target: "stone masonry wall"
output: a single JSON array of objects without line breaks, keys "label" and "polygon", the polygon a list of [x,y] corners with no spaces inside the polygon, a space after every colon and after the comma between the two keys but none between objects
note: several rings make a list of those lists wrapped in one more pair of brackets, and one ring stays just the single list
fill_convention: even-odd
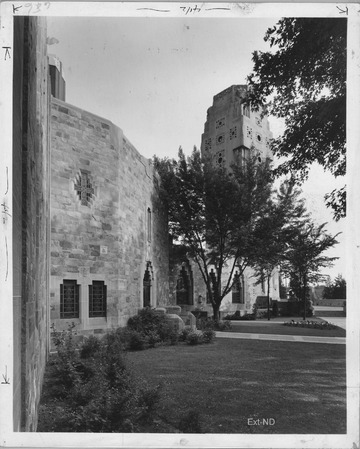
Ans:
[{"label": "stone masonry wall", "polygon": [[[81,334],[97,332],[126,324],[128,318],[136,313],[143,306],[142,281],[149,261],[152,274],[152,306],[166,301],[168,292],[167,247],[167,227],[161,208],[157,207],[153,168],[150,162],[141,156],[126,138],[121,130],[107,120],[56,99],[52,99],[51,121],[52,125],[52,193],[51,226],[52,237],[51,252],[51,321],[59,329],[66,328],[69,322],[73,320]],[[76,280],[80,287],[80,318],[72,320],[60,319],[60,286],[64,279]],[[88,303],[88,287],[93,280],[104,281],[107,286],[107,318],[89,318]],[[82,205],[74,186],[81,170],[87,171],[94,193],[89,206]],[[152,222],[150,240],[147,229],[148,208],[151,212]]]},{"label": "stone masonry wall", "polygon": [[14,147],[13,151],[14,189],[14,252],[13,256],[14,276],[14,412],[14,431],[35,431],[37,424],[37,413],[48,348],[48,337],[49,257],[49,212],[50,194],[49,171],[49,119],[48,65],[46,47],[46,24],[44,19],[32,17],[15,20],[15,50],[16,59],[14,63]]}]

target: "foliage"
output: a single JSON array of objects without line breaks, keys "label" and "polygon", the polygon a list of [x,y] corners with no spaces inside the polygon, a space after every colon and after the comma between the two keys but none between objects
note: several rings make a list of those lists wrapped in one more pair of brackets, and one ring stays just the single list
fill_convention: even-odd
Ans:
[{"label": "foliage", "polygon": [[140,310],[137,315],[130,317],[127,323],[128,329],[136,331],[146,335],[150,332],[159,332],[159,329],[166,326],[165,317],[162,315],[157,314],[155,310],[149,307],[147,307]]},{"label": "foliage", "polygon": [[225,320],[243,321],[256,320],[256,315],[253,313],[245,313],[245,314],[241,316],[240,313],[240,311],[237,311],[233,314],[225,316],[224,320]]},{"label": "foliage", "polygon": [[332,282],[324,288],[323,293],[323,298],[326,299],[346,299],[346,281],[342,276],[340,273],[334,280],[333,282]]},{"label": "foliage", "polygon": [[75,328],[76,326],[74,322],[71,322],[68,326],[68,328],[61,331],[57,331],[55,327],[54,323],[52,323],[51,328],[51,338],[58,353],[59,357],[65,360],[72,360],[75,356],[76,346],[74,338],[77,334]]},{"label": "foliage", "polygon": [[205,329],[202,331],[203,335],[203,339],[204,343],[209,343],[213,341],[216,336],[216,332],[212,329]]},{"label": "foliage", "polygon": [[186,341],[188,335],[191,331],[192,330],[188,327],[185,327],[180,333],[179,337],[179,341],[184,342]]},{"label": "foliage", "polygon": [[[301,300],[305,305],[309,298],[309,287],[310,283],[314,283],[321,279],[320,269],[331,266],[336,257],[330,257],[323,255],[324,252],[338,243],[336,239],[337,235],[333,236],[327,233],[325,229],[326,223],[318,226],[310,222],[306,222],[303,226],[293,230],[291,238],[288,241],[288,245],[282,267],[283,272],[287,274],[290,278],[290,286],[296,297]],[[304,320],[306,317],[306,309],[304,306]]]},{"label": "foliage", "polygon": [[232,324],[227,321],[221,320],[213,320],[210,318],[199,318],[201,319],[197,319],[196,324],[197,329],[202,330],[206,330],[208,329],[220,331],[225,331],[231,329],[231,325]]},{"label": "foliage", "polygon": [[190,345],[197,345],[203,343],[203,332],[198,330],[191,330],[188,334],[186,339],[186,343]]},{"label": "foliage", "polygon": [[266,284],[268,310],[267,315],[269,320],[271,315],[270,308],[270,282],[276,268],[280,266],[283,260],[287,245],[287,243],[296,228],[303,225],[309,216],[304,205],[304,200],[300,198],[300,190],[295,187],[294,179],[290,179],[282,183],[277,193],[270,199],[268,208],[256,224],[254,232],[253,245],[258,251],[255,251],[252,264],[255,270],[255,276],[258,278],[256,284]]},{"label": "foliage", "polygon": [[335,325],[326,321],[312,321],[306,320],[308,321],[301,320],[303,321],[298,321],[290,320],[292,321],[282,323],[286,326],[302,327],[307,328],[311,328],[325,330],[331,330],[336,329],[339,327]]},{"label": "foliage", "polygon": [[128,340],[128,349],[133,350],[141,350],[145,349],[146,344],[149,342],[149,336],[151,341],[150,346],[154,347],[154,335],[158,335],[153,331],[152,330],[148,337],[147,337],[142,333],[132,329],[130,329],[127,334]]},{"label": "foliage", "polygon": [[130,317],[127,324],[128,334],[127,339],[129,343],[129,348],[135,350],[145,349],[146,346],[154,347],[159,343],[177,344],[179,337],[178,332],[168,323],[163,315],[159,315],[155,310],[148,307],[140,310],[136,316]]},{"label": "foliage", "polygon": [[89,358],[99,351],[101,347],[101,344],[99,339],[93,335],[90,335],[87,339],[86,338],[81,346],[80,355],[80,357],[83,359]]},{"label": "foliage", "polygon": [[[265,112],[285,120],[285,133],[272,142],[271,148],[275,155],[287,158],[277,169],[278,174],[296,173],[298,182],[306,179],[311,163],[317,162],[336,177],[345,175],[346,134],[346,46],[347,20],[340,18],[283,18],[274,27],[267,30],[264,40],[270,43],[273,52],[253,52],[254,69],[248,78],[250,93],[249,100],[254,108],[262,108]],[[345,216],[346,191],[342,188],[329,193],[326,197],[328,206],[332,206],[335,220]]]},{"label": "foliage", "polygon": [[[214,319],[218,320],[221,301],[231,290],[235,268],[239,269],[240,275],[251,260],[254,249],[251,236],[256,222],[263,215],[271,193],[271,172],[268,161],[259,162],[255,155],[240,163],[234,165],[230,173],[216,166],[207,158],[202,159],[196,147],[190,157],[186,157],[180,148],[177,160],[155,158],[154,164],[161,177],[161,196],[168,209],[170,231],[177,246],[185,246],[187,253],[196,261],[206,286],[208,297],[214,312]],[[229,274],[228,278],[222,283],[222,276],[227,265]]]},{"label": "foliage", "polygon": [[[119,351],[119,336],[114,331],[110,337],[99,340],[97,345],[94,339],[88,339],[79,347],[80,351],[68,352],[58,352],[53,358],[47,369],[45,386],[41,404],[38,430],[46,432],[50,431],[67,432],[131,432],[140,431],[146,423],[151,422],[154,411],[160,400],[160,387],[151,388],[143,381],[132,373],[127,366],[124,352]],[[66,333],[61,333],[65,340],[69,341],[72,328]]]}]

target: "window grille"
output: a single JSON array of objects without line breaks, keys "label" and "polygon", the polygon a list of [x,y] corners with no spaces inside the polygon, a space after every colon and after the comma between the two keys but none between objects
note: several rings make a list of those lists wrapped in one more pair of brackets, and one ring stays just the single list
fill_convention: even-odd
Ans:
[{"label": "window grille", "polygon": [[89,285],[89,317],[106,317],[107,288],[103,281],[93,281],[92,285]]},{"label": "window grille", "polygon": [[76,280],[64,280],[60,287],[60,319],[79,318],[79,287]]},{"label": "window grille", "polygon": [[90,203],[93,198],[94,192],[90,178],[89,174],[85,171],[81,170],[80,173],[79,177],[78,177],[74,186],[80,200],[81,204],[82,205],[86,206],[90,206]]}]

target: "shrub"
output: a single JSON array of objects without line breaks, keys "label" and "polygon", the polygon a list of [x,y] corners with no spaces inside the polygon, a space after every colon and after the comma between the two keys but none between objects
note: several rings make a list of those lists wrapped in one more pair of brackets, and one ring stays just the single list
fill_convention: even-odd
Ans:
[{"label": "shrub", "polygon": [[215,321],[214,324],[214,329],[221,331],[231,330],[231,323],[229,321],[225,321],[221,320],[219,321]]},{"label": "shrub", "polygon": [[[123,335],[115,331],[110,333],[110,337],[99,340],[99,348],[93,352],[93,356],[80,359],[77,352],[71,362],[66,361],[58,354],[53,356],[51,364],[47,367],[44,386],[44,390],[48,390],[54,384],[58,386],[58,382],[65,382],[54,367],[63,367],[63,371],[68,369],[73,375],[73,379],[62,392],[61,398],[51,396],[48,391],[43,394],[41,403],[38,430],[45,432],[51,431],[60,432],[130,432],[141,431],[146,424],[150,422],[161,397],[159,386],[149,387],[146,382],[134,376],[127,366],[124,352],[119,350],[119,340],[122,344]],[[85,342],[85,348],[90,348],[89,342]],[[133,331],[132,336],[140,334]],[[86,349],[84,354],[92,353]]]},{"label": "shrub", "polygon": [[86,339],[84,341],[80,347],[80,358],[84,359],[87,358],[92,357],[100,350],[101,344],[99,339],[93,335],[91,335]]},{"label": "shrub", "polygon": [[306,320],[298,321],[290,320],[292,321],[282,323],[287,326],[299,327],[310,328],[325,330],[329,330],[336,329],[339,327],[335,325],[326,321],[312,321]]},{"label": "shrub", "polygon": [[142,350],[144,349],[147,342],[147,338],[141,333],[135,330],[131,330],[128,334],[128,349],[133,350]]},{"label": "shrub", "polygon": [[147,335],[147,340],[149,347],[155,347],[157,343],[159,343],[161,339],[157,331],[149,331]]},{"label": "shrub", "polygon": [[204,343],[208,343],[212,342],[216,335],[216,332],[212,329],[205,329],[203,332],[203,339]]},{"label": "shrub", "polygon": [[160,335],[160,328],[166,327],[165,317],[156,313],[154,309],[148,308],[141,309],[138,314],[128,319],[127,327],[130,329],[146,335],[150,332],[157,331]]},{"label": "shrub", "polygon": [[71,360],[75,357],[76,345],[74,338],[76,334],[75,328],[76,326],[74,322],[70,323],[72,324],[68,324],[68,329],[60,331],[56,330],[54,323],[52,323],[51,328],[51,338],[56,348],[59,357],[65,360]]},{"label": "shrub", "polygon": [[203,343],[203,332],[198,330],[196,331],[190,331],[187,336],[186,340],[187,344],[191,345],[195,345]]},{"label": "shrub", "polygon": [[180,332],[178,340],[184,342],[186,341],[188,336],[191,331],[189,328],[185,328]]},{"label": "shrub", "polygon": [[[233,315],[228,315],[223,319],[226,320],[228,323],[228,320],[255,320],[256,318],[256,317],[252,312],[251,314],[247,313],[246,313],[242,316],[240,315],[240,311],[236,311]],[[230,325],[231,327],[231,323],[229,323]]]}]

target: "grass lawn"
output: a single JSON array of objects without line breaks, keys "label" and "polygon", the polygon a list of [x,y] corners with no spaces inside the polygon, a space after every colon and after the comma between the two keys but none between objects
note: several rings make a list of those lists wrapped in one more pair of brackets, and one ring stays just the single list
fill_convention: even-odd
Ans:
[{"label": "grass lawn", "polygon": [[[179,422],[191,412],[198,413],[202,433],[299,433],[303,434],[346,433],[345,345],[336,345],[266,341],[225,339],[215,339],[214,343],[200,346],[179,345],[175,346],[164,346],[144,351],[128,353],[127,358],[134,370],[147,379],[151,385],[163,384],[163,397],[157,419],[159,432],[176,432],[179,428]],[[275,425],[247,425],[250,418],[255,419],[275,419]]]},{"label": "grass lawn", "polygon": [[306,328],[291,326],[286,326],[282,324],[284,322],[261,321],[257,320],[255,321],[232,321],[231,329],[226,331],[244,333],[266,334],[287,335],[317,336],[324,337],[346,337],[346,330],[339,327],[332,330]]}]

